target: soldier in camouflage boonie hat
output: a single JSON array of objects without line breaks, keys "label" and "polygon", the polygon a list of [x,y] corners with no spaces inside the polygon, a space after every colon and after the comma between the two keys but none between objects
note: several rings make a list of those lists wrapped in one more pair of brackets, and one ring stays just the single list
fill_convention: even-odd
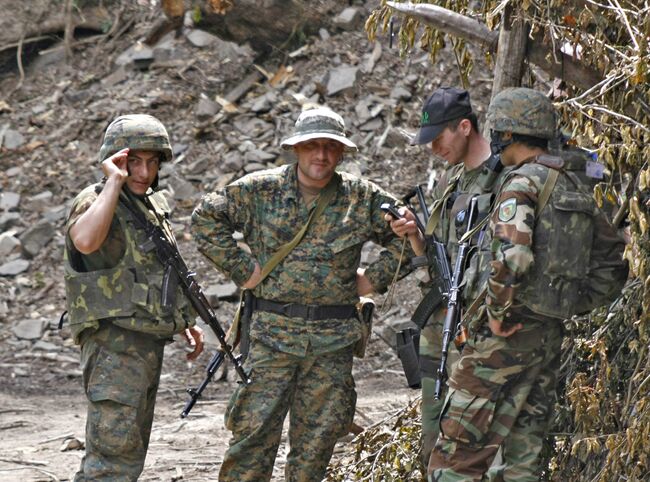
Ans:
[{"label": "soldier in camouflage boonie hat", "polygon": [[327,138],[335,140],[341,143],[344,147],[344,151],[356,151],[357,147],[352,141],[347,138],[345,131],[345,124],[343,118],[328,108],[320,107],[319,108],[311,109],[305,111],[300,114],[296,122],[293,134],[282,141],[281,146],[286,149],[290,149],[300,143],[315,139]]},{"label": "soldier in camouflage boonie hat", "polygon": [[162,156],[161,161],[170,161],[172,157],[172,150],[166,129],[158,119],[150,115],[144,114],[131,114],[117,117],[107,128],[99,154],[99,162],[103,161],[112,155],[127,147],[134,150],[154,151],[161,152]]}]

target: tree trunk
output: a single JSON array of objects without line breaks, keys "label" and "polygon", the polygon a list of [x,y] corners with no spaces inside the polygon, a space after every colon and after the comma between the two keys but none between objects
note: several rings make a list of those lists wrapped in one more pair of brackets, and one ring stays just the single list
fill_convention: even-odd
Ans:
[{"label": "tree trunk", "polygon": [[520,87],[522,78],[524,62],[526,55],[526,48],[528,31],[528,27],[522,18],[512,18],[512,8],[508,5],[505,10],[499,35],[496,63],[494,71],[494,78],[492,92],[492,98],[506,87]]}]

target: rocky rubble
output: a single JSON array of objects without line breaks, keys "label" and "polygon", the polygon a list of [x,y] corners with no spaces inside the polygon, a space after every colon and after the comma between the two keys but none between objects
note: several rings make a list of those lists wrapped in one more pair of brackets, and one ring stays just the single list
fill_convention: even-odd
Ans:
[{"label": "rocky rubble", "polygon": [[[0,336],[0,362],[54,351],[64,358],[52,377],[78,372],[72,360],[77,356],[65,327],[60,334],[56,327],[65,302],[62,278],[63,227],[66,210],[75,194],[88,184],[100,179],[96,157],[104,128],[117,114],[147,111],[161,119],[171,135],[175,158],[161,170],[161,187],[168,191],[181,248],[191,266],[196,267],[212,301],[235,298],[236,290],[198,255],[188,235],[189,214],[201,195],[242,175],[291,161],[290,154],[280,149],[279,142],[289,131],[302,108],[323,103],[342,114],[361,152],[346,159],[341,168],[367,177],[401,196],[416,183],[427,183],[430,169],[437,166],[425,149],[408,146],[408,137],[417,127],[421,102],[434,87],[459,83],[452,52],[444,52],[433,67],[425,54],[401,59],[396,48],[390,49],[386,37],[370,44],[361,27],[374,2],[354,2],[354,6],[340,5],[340,13],[298,49],[259,58],[250,46],[226,41],[193,25],[188,15],[181,36],[172,31],[151,47],[141,43],[152,21],[145,7],[121,36],[108,42],[86,42],[74,49],[74,58],[66,64],[59,44],[26,60],[23,85],[0,103],[0,322],[5,328]],[[490,81],[478,79],[470,89],[479,114],[484,112]],[[18,72],[10,70],[0,78],[2,92],[15,85]],[[19,364],[11,374],[12,380],[30,373]],[[405,316],[409,310],[403,309],[397,315]]]}]

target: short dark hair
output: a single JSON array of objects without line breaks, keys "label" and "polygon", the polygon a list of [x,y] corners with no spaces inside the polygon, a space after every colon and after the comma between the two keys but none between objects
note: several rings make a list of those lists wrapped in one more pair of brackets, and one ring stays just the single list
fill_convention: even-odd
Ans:
[{"label": "short dark hair", "polygon": [[477,132],[479,132],[478,120],[475,113],[472,112],[467,115],[462,117],[457,118],[447,122],[444,127],[449,129],[455,131],[462,120],[466,119],[470,121],[473,129]]}]

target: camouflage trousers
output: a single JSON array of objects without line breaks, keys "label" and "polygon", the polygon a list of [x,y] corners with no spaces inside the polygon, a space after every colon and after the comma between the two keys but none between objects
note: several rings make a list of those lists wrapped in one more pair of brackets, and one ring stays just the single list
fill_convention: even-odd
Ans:
[{"label": "camouflage trousers", "polygon": [[[422,395],[421,408],[421,443],[422,447],[421,454],[421,462],[426,468],[431,452],[439,435],[439,420],[447,388],[445,384],[439,400],[435,400],[434,396],[437,377],[437,371],[440,365],[442,346],[442,335],[445,313],[444,309],[435,312],[420,333],[419,355],[421,374],[421,391]],[[450,373],[452,367],[459,358],[459,353],[453,342],[449,348],[447,363],[447,369]]]},{"label": "camouflage trousers", "polygon": [[81,361],[83,372],[83,381],[88,404],[86,428],[86,451],[74,481],[136,481],[143,469],[152,425],[155,400],[163,361],[164,342],[148,334],[127,330],[106,322],[95,332],[87,330],[82,334]]},{"label": "camouflage trousers", "polygon": [[280,442],[285,416],[290,413],[289,440],[290,449],[285,469],[285,480],[289,482],[315,482],[323,479],[337,439],[347,434],[353,419],[356,401],[356,394],[352,373],[353,347],[349,346],[334,352],[318,355],[297,356],[281,352],[253,341],[247,362],[252,382],[248,386],[240,385],[231,398],[225,416],[225,425],[233,434],[219,474],[219,480],[236,482],[251,481],[259,482],[270,480],[275,459]]},{"label": "camouflage trousers", "polygon": [[[539,455],[552,410],[557,372],[561,353],[562,329],[559,322],[527,323],[523,320],[524,329],[507,338],[494,336],[486,331],[467,344],[458,363],[454,368],[449,383],[450,391],[445,402],[440,424],[441,432],[429,462],[429,481],[462,481],[503,480],[523,482],[539,480]],[[499,477],[491,477],[486,473],[501,446],[503,460]]]}]

